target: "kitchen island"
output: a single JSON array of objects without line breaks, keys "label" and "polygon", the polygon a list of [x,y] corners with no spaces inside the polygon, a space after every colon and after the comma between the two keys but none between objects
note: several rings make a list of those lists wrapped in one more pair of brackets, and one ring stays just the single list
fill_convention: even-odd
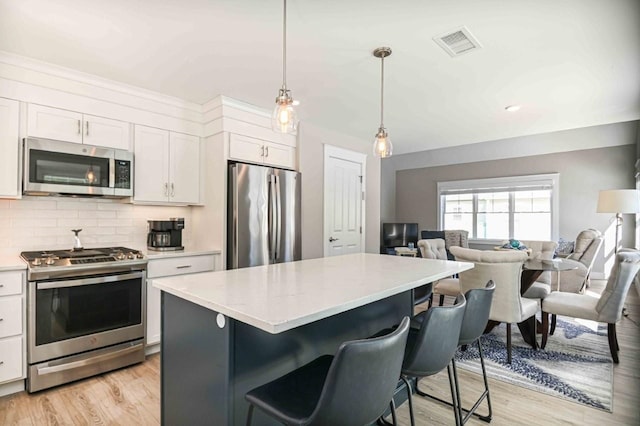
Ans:
[{"label": "kitchen island", "polygon": [[[411,289],[474,267],[468,263],[372,254],[354,254],[280,264],[165,278],[154,281],[154,286],[162,290],[161,395],[162,423],[166,425],[189,424],[205,424],[228,425],[245,423],[247,406],[243,396],[248,390],[282,375],[324,354],[334,354],[341,342],[348,340],[367,337],[400,321],[402,317],[413,312]],[[274,424],[272,420],[262,416],[257,410],[253,425]]]}]

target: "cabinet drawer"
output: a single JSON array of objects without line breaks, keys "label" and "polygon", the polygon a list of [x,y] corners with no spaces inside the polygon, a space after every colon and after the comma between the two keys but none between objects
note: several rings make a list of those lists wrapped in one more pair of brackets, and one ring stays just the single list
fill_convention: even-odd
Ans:
[{"label": "cabinet drawer", "polygon": [[0,298],[0,338],[22,334],[22,297],[18,296],[12,296],[10,297],[4,297]]},{"label": "cabinet drawer", "polygon": [[14,338],[0,340],[0,383],[16,379],[22,378],[22,373],[23,369],[22,362],[23,358],[22,353],[22,336],[12,337]]},{"label": "cabinet drawer", "polygon": [[13,295],[22,293],[22,272],[16,271],[12,271],[8,272],[0,272],[0,296]]},{"label": "cabinet drawer", "polygon": [[148,264],[147,277],[152,278],[184,274],[212,271],[214,270],[214,255],[198,255],[194,256],[175,257],[166,259],[151,259]]}]

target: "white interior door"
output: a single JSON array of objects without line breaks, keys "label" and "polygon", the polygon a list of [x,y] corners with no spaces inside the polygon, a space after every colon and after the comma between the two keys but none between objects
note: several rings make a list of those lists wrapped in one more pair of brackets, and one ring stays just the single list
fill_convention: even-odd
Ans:
[{"label": "white interior door", "polygon": [[364,180],[366,155],[359,153],[325,145],[324,190],[324,256],[330,256],[362,252],[364,245],[363,223],[364,211]]}]

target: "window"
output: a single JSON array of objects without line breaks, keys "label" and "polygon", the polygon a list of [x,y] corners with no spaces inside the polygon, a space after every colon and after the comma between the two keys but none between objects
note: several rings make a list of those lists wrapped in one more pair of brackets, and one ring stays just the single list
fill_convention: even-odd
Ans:
[{"label": "window", "polygon": [[468,231],[470,238],[482,240],[504,240],[512,238],[523,240],[557,240],[558,218],[558,174],[539,175],[444,182],[438,182],[440,210],[439,225],[441,229],[463,229]]}]

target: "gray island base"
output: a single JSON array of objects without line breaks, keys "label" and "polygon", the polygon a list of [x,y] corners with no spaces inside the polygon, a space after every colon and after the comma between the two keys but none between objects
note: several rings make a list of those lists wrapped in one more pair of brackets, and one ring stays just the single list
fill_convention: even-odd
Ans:
[{"label": "gray island base", "polygon": [[[162,279],[153,284],[162,290],[161,414],[163,425],[245,425],[248,405],[243,396],[248,390],[274,379],[324,354],[334,354],[340,344],[348,340],[368,337],[399,322],[403,316],[413,314],[412,289],[416,287],[470,268],[473,264],[370,254],[357,254],[236,270]],[[279,424],[255,410],[253,425]],[[258,297],[249,296],[246,291],[257,293]]]}]

